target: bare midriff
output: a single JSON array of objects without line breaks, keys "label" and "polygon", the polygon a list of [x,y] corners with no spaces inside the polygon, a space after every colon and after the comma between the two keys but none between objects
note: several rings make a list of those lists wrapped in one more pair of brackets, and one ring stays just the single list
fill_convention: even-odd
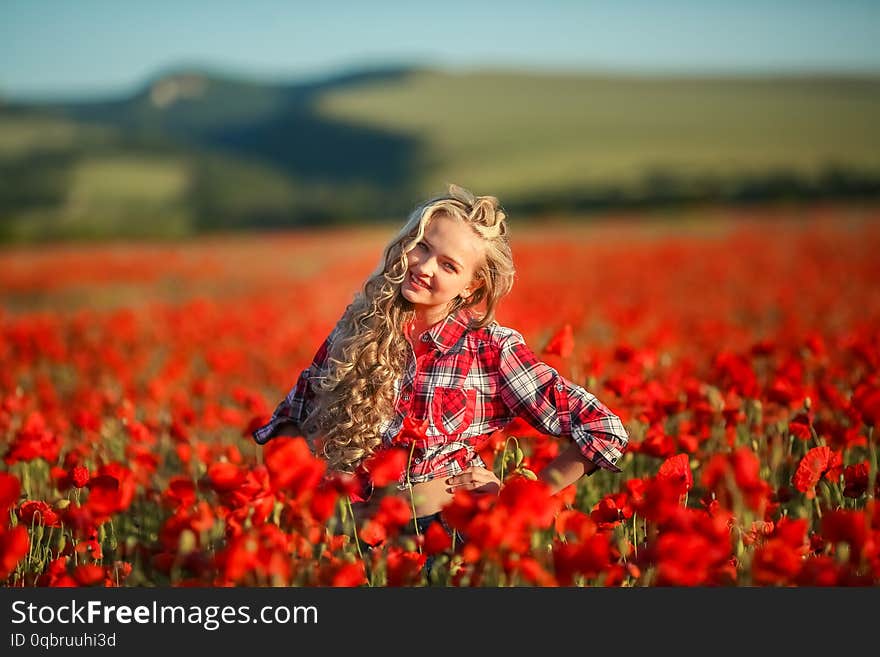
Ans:
[{"label": "bare midriff", "polygon": [[[422,483],[414,484],[412,488],[412,498],[415,509],[416,517],[430,515],[439,511],[448,503],[452,500],[453,494],[447,491],[449,486],[446,482],[447,476],[441,476]],[[400,494],[408,498],[410,494],[406,491],[402,491]]]}]

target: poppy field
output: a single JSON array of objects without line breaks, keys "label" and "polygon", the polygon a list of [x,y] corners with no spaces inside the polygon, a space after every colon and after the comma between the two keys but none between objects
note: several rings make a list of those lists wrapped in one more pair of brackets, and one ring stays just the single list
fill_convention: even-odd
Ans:
[{"label": "poppy field", "polygon": [[[436,523],[414,536],[411,509],[400,497],[386,497],[373,517],[355,520],[347,495],[355,484],[344,475],[329,476],[301,438],[278,438],[261,447],[249,437],[287,392],[379,258],[395,227],[198,238],[189,242],[50,245],[0,251],[0,580],[7,586],[415,586],[427,584],[422,566],[430,556],[433,586],[874,586],[880,584],[880,519],[877,445],[880,419],[880,208],[818,205],[783,209],[692,210],[675,217],[620,215],[581,222],[510,223],[517,282],[498,310],[497,321],[520,331],[537,354],[619,414],[631,437],[618,474],[600,471],[552,497],[534,475],[567,444],[517,421],[492,436],[481,454],[506,483],[497,497],[459,492],[443,512],[453,538]],[[371,467],[377,486],[392,485],[408,454],[402,449],[383,452]]]}]

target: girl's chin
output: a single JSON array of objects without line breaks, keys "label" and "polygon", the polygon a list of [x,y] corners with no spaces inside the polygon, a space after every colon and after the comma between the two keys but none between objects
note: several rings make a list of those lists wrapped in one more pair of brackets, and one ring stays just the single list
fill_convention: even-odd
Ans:
[{"label": "girl's chin", "polygon": [[412,300],[427,297],[428,290],[424,288],[418,288],[407,282],[405,282],[401,289],[401,294],[406,298]]}]

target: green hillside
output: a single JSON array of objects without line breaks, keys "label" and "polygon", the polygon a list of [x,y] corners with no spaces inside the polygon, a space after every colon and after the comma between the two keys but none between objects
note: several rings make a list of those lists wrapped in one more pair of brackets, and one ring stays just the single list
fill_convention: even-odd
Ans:
[{"label": "green hillside", "polygon": [[208,231],[397,219],[422,198],[453,180],[480,193],[498,194],[509,210],[523,214],[651,203],[880,196],[880,76],[838,77],[673,78],[485,72],[457,73],[397,68],[339,75],[305,83],[267,84],[190,71],[161,75],[131,97],[91,102],[0,106],[0,241],[144,236],[177,237]]},{"label": "green hillside", "polygon": [[320,99],[321,114],[337,119],[410,134],[426,142],[420,185],[433,188],[450,179],[466,181],[476,188],[495,191],[512,201],[525,200],[554,191],[619,186],[635,194],[644,193],[657,177],[680,178],[695,185],[711,183],[731,187],[744,179],[775,174],[816,180],[834,167],[878,175],[880,167],[880,78],[841,78],[678,79],[489,73],[459,74],[420,72],[391,84],[331,91]]}]

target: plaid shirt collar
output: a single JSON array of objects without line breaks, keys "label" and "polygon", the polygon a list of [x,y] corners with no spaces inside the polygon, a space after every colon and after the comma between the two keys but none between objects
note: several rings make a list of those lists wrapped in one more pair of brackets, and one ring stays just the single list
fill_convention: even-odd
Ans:
[{"label": "plaid shirt collar", "polygon": [[463,335],[470,327],[469,321],[472,317],[470,313],[465,309],[461,309],[456,312],[449,315],[443,320],[435,324],[424,334],[435,344],[437,349],[444,355],[450,353],[456,345],[458,345]]}]

